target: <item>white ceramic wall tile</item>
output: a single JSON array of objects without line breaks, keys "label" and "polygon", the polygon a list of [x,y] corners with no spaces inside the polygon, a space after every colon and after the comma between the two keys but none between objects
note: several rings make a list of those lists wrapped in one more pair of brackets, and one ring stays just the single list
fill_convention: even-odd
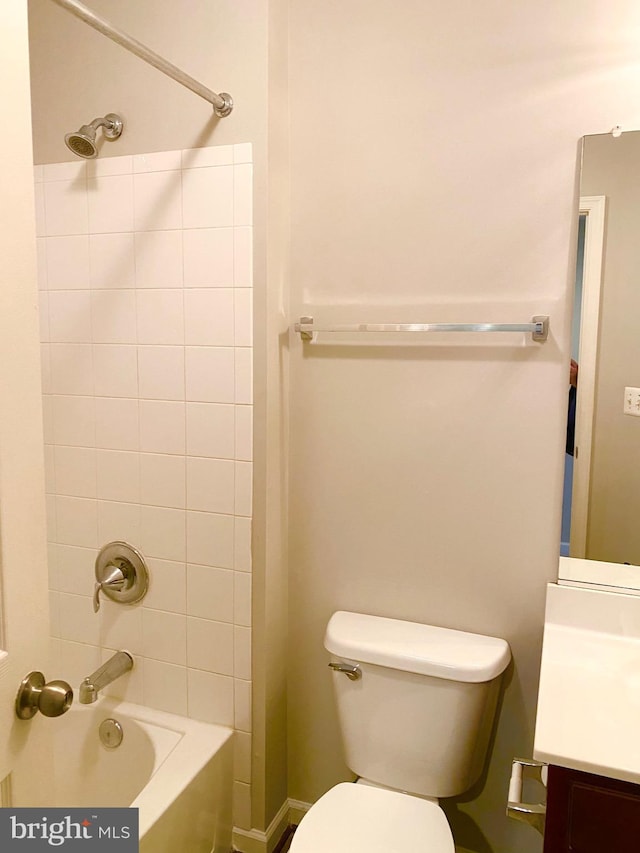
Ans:
[{"label": "white ceramic wall tile", "polygon": [[94,394],[92,346],[88,344],[50,344],[51,389],[54,394],[87,396]]},{"label": "white ceramic wall tile", "polygon": [[187,560],[191,563],[227,568],[234,568],[234,520],[233,516],[211,514],[211,513],[187,511]]},{"label": "white ceramic wall tile", "polygon": [[[250,645],[251,571],[252,323],[251,145],[237,145],[60,164],[34,170],[40,201],[38,246],[45,432],[47,442],[47,509],[52,597],[52,624],[58,657],[78,681],[119,648],[129,648],[137,659],[134,671],[110,687],[112,695],[250,732],[251,723]],[[98,547],[116,539],[128,540],[144,552],[151,570],[151,588],[143,604],[124,609],[105,600],[97,620],[92,610],[93,565]],[[241,741],[236,764],[236,810],[250,826],[250,736]]]},{"label": "white ceramic wall tile", "polygon": [[[58,591],[60,590],[60,586],[58,574],[58,555],[57,548],[63,547],[48,539],[47,546],[47,564],[49,584],[49,589]],[[55,496],[45,494],[45,501],[53,499],[55,502]]]},{"label": "white ceramic wall tile", "polygon": [[37,183],[34,188],[35,214],[36,235],[39,237],[46,235],[46,219],[45,204],[44,185],[41,183]]},{"label": "white ceramic wall tile", "polygon": [[57,587],[59,591],[73,594],[92,595],[94,580],[94,566],[97,550],[93,548],[87,548],[65,545],[54,545],[55,551],[55,560],[57,567]]},{"label": "white ceramic wall tile", "polygon": [[169,345],[180,345],[184,343],[184,322],[183,291],[175,289],[155,289],[136,291],[136,303],[138,330],[138,343],[142,344]]},{"label": "white ceramic wall tile", "polygon": [[39,331],[40,335],[39,339],[41,343],[50,342],[49,307],[49,293],[46,291],[40,291],[39,296]]},{"label": "white ceramic wall tile", "polygon": [[170,455],[162,454],[140,453],[140,477],[141,481],[140,498],[142,503],[148,505],[182,509],[186,508],[186,464],[184,455]]},{"label": "white ceramic wall tile", "polygon": [[60,638],[67,640],[99,646],[100,630],[100,624],[93,611],[91,596],[74,595],[59,593]]},{"label": "white ceramic wall tile", "polygon": [[246,289],[237,289],[234,293],[234,342],[236,347],[248,347],[252,346],[253,340],[253,290],[244,288]]},{"label": "white ceramic wall tile", "polygon": [[187,149],[182,151],[182,167],[183,169],[230,165],[234,162],[234,146],[228,145],[224,146],[220,146],[192,149]]},{"label": "white ceramic wall tile", "polygon": [[251,461],[253,457],[252,449],[253,437],[253,407],[248,405],[239,405],[235,407],[235,458],[239,460]]},{"label": "white ceramic wall tile", "polygon": [[178,614],[153,610],[145,607],[142,611],[143,653],[145,657],[172,663],[186,665],[186,616]]},{"label": "white ceramic wall tile", "polygon": [[51,394],[43,393],[42,401],[43,411],[43,432],[44,442],[50,444],[55,443],[53,424],[53,409]]},{"label": "white ceramic wall tile", "polygon": [[234,402],[235,357],[233,348],[215,347],[187,347],[185,353],[186,393],[186,399],[190,402],[207,402],[230,403]]},{"label": "white ceramic wall tile", "polygon": [[224,404],[206,403],[187,403],[186,408],[186,451],[188,455],[195,456],[228,459],[234,458],[234,423],[235,417],[234,406]]},{"label": "white ceramic wall tile", "polygon": [[238,781],[234,781],[233,786],[233,803],[232,808],[233,824],[239,828],[248,830],[252,827],[251,812],[251,789],[248,784]]},{"label": "white ceramic wall tile", "polygon": [[130,174],[88,179],[87,184],[88,210],[89,216],[89,230],[92,234],[111,232],[129,232],[133,230],[133,178]]},{"label": "white ceramic wall tile", "polygon": [[98,540],[100,548],[112,541],[126,541],[139,548],[140,536],[140,508],[139,504],[105,501],[98,501]]},{"label": "white ceramic wall tile", "polygon": [[86,177],[86,161],[76,160],[59,163],[47,164],[43,165],[43,181],[47,182],[52,181],[75,181],[81,184]]},{"label": "white ceramic wall tile", "polygon": [[239,571],[245,571],[250,572],[252,567],[251,562],[251,518],[236,517],[234,520],[234,568]]},{"label": "white ceramic wall tile", "polygon": [[177,346],[140,346],[138,352],[139,394],[142,399],[148,399],[182,401],[185,397],[185,383],[184,348]]},{"label": "white ceramic wall tile", "polygon": [[133,450],[139,450],[139,404],[137,399],[95,398],[95,446],[104,449]]},{"label": "white ceramic wall tile", "polygon": [[144,705],[171,713],[187,715],[188,711],[187,696],[187,672],[186,667],[145,658],[144,663],[143,677],[144,689]]},{"label": "white ceramic wall tile", "polygon": [[234,613],[234,571],[190,564],[187,567],[187,615],[223,622],[233,623]]},{"label": "white ceramic wall tile", "polygon": [[85,180],[77,181],[56,181],[43,184],[44,190],[46,225],[46,234],[52,236],[88,234],[88,207]]},{"label": "white ceramic wall tile", "polygon": [[215,346],[219,347],[234,346],[234,294],[231,288],[219,288],[217,289],[186,289],[184,296],[185,344],[192,345]]},{"label": "white ceramic wall tile", "polygon": [[185,228],[204,228],[226,227],[234,225],[234,200],[233,187],[234,181],[233,166],[218,166],[207,168],[184,170],[183,175],[183,222]]},{"label": "white ceramic wall tile", "polygon": [[235,780],[247,783],[251,783],[251,735],[245,732],[237,732],[234,738],[234,776]]},{"label": "white ceramic wall tile", "polygon": [[233,160],[235,164],[244,163],[252,163],[252,143],[236,143],[233,147]]},{"label": "white ceramic wall tile", "polygon": [[152,231],[135,233],[135,244],[136,286],[142,288],[177,288],[183,285],[183,260],[182,251],[183,232],[179,230],[174,231]]},{"label": "white ceramic wall tile", "polygon": [[135,287],[134,235],[129,233],[107,233],[105,234],[91,234],[89,238],[89,251],[90,285],[93,289],[109,289],[130,288]]},{"label": "white ceramic wall tile", "polygon": [[49,333],[51,342],[64,343],[90,343],[92,339],[92,330],[90,296],[89,291],[79,290],[64,291],[60,290],[47,293],[49,308]]},{"label": "white ceramic wall tile", "polygon": [[233,633],[234,629],[231,624],[223,623],[191,617],[187,617],[187,665],[191,667],[217,673],[223,675],[234,675],[234,642]]},{"label": "white ceramic wall tile", "polygon": [[166,560],[183,561],[186,557],[186,543],[185,514],[183,510],[161,507],[146,506],[142,505],[140,509],[140,546],[144,554]]},{"label": "white ceramic wall tile", "polygon": [[45,495],[46,523],[48,542],[57,542],[57,495]]},{"label": "white ceramic wall tile", "polygon": [[178,613],[186,613],[186,567],[184,563],[157,559],[145,555],[150,575],[150,585],[149,590],[144,600],[144,607],[159,610],[163,610]]},{"label": "white ceramic wall tile", "polygon": [[234,573],[234,613],[233,618],[234,624],[247,627],[251,627],[251,575],[240,571]]},{"label": "white ceramic wall tile", "polygon": [[237,730],[251,732],[252,715],[251,710],[252,695],[251,682],[235,678],[234,681],[234,725]]},{"label": "white ceramic wall tile", "polygon": [[234,722],[233,686],[234,682],[233,678],[195,669],[188,669],[188,713],[191,718],[206,722],[227,726],[233,726]]},{"label": "white ceramic wall tile", "polygon": [[252,225],[253,214],[252,210],[253,198],[253,183],[252,170],[253,168],[251,164],[234,165],[234,226],[248,226]]},{"label": "white ceramic wall tile", "polygon": [[57,538],[58,543],[94,548],[98,546],[97,505],[95,500],[63,496],[56,496],[56,514]]},{"label": "white ceramic wall tile", "polygon": [[182,216],[180,190],[182,173],[178,171],[164,171],[160,172],[134,174],[134,222],[136,231],[163,230],[178,229],[182,227]]},{"label": "white ceramic wall tile", "polygon": [[98,616],[100,627],[99,642],[101,646],[113,649],[125,649],[133,655],[142,655],[143,644],[142,629],[142,607],[134,605],[129,607],[124,607],[102,596],[100,610]]},{"label": "white ceramic wall tile", "polygon": [[234,511],[234,505],[237,501],[234,488],[235,480],[234,462],[230,460],[211,459],[196,457],[187,457],[187,508],[192,510],[233,515]]},{"label": "white ceramic wall tile", "polygon": [[36,240],[37,266],[37,278],[39,290],[46,290],[48,287],[47,262],[47,238],[43,237],[37,237]]},{"label": "white ceramic wall tile", "polygon": [[77,691],[83,679],[95,671],[101,664],[100,648],[96,645],[92,645],[65,640],[61,640],[59,645],[60,663],[60,671],[64,673],[64,679]]},{"label": "white ceramic wall tile", "polygon": [[56,444],[63,445],[91,447],[95,447],[96,418],[94,397],[72,396],[56,396],[51,396],[53,423],[53,436]]},{"label": "white ceramic wall tile", "polygon": [[133,158],[133,169],[134,173],[154,172],[159,171],[179,170],[182,164],[181,151],[172,151],[158,152],[136,155]]},{"label": "white ceramic wall tile", "polygon": [[184,251],[184,284],[186,288],[221,287],[231,287],[234,283],[234,228],[217,228],[215,229],[192,229],[183,231]]},{"label": "white ceramic wall tile", "polygon": [[251,404],[253,400],[253,368],[252,361],[253,353],[251,348],[247,348],[235,347],[235,403]]},{"label": "white ceramic wall tile", "polygon": [[252,464],[249,462],[235,461],[235,500],[234,511],[236,516],[251,516],[252,512]]},{"label": "white ceramic wall tile", "polygon": [[135,343],[137,338],[136,325],[136,312],[135,295],[132,290],[112,290],[95,290],[91,292],[91,309],[93,336],[93,343],[115,344],[122,343]]},{"label": "white ceramic wall tile", "polygon": [[157,453],[184,454],[185,450],[185,404],[180,402],[140,400],[139,404],[140,420],[140,449],[145,452]]},{"label": "white ceramic wall tile", "polygon": [[133,173],[133,159],[131,155],[113,157],[106,157],[87,161],[86,168],[87,178],[92,178],[105,177],[113,175],[124,175]]},{"label": "white ceramic wall tile", "polygon": [[96,450],[97,494],[98,499],[111,501],[140,502],[140,477],[139,454],[134,452],[102,450]]},{"label": "white ceramic wall tile", "polygon": [[234,676],[248,681],[251,677],[251,629],[249,628],[235,625],[233,629],[234,635]]},{"label": "white ceramic wall tile", "polygon": [[48,289],[55,290],[85,289],[89,287],[90,279],[89,250],[89,236],[83,235],[82,236],[50,237],[46,238],[46,269]]},{"label": "white ceramic wall tile", "polygon": [[56,446],[54,451],[55,461],[55,478],[57,494],[70,496],[92,498],[96,498],[96,469],[95,450],[78,447]]},{"label": "white ceramic wall tile", "polygon": [[137,363],[137,351],[135,346],[123,344],[96,344],[93,348],[94,382],[95,395],[99,397],[122,397],[135,398],[138,394]]}]

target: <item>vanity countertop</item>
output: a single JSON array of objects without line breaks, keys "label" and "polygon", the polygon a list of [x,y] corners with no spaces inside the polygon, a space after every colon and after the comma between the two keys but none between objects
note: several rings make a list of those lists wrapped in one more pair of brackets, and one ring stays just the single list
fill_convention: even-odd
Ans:
[{"label": "vanity countertop", "polygon": [[548,588],[534,749],[536,759],[554,764],[633,782],[640,783],[640,596],[550,584]]}]

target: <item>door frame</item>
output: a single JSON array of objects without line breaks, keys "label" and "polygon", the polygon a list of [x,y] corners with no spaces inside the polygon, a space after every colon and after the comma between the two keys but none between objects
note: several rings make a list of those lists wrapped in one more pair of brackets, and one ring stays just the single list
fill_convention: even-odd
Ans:
[{"label": "door frame", "polygon": [[604,247],[606,216],[606,196],[582,196],[580,200],[580,215],[586,215],[582,296],[580,317],[579,382],[576,405],[575,443],[573,477],[570,538],[570,557],[585,558],[587,532],[595,398],[595,388],[597,367],[599,322],[603,273]]}]

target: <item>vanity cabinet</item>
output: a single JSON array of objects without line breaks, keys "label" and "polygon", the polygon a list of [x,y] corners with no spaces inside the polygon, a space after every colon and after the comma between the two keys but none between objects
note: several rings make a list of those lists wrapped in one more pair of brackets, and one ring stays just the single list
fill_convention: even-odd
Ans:
[{"label": "vanity cabinet", "polygon": [[562,767],[550,765],[548,769],[547,810],[544,843],[544,853],[628,853],[640,849],[640,785]]}]

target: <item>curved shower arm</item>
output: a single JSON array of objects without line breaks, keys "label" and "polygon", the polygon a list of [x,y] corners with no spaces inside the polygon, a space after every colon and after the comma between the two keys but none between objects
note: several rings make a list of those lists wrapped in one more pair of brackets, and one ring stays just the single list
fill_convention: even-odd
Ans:
[{"label": "curved shower arm", "polygon": [[206,100],[213,105],[216,116],[223,117],[229,115],[233,108],[233,101],[230,95],[226,93],[215,93],[168,61],[148,48],[143,44],[115,27],[111,23],[100,17],[77,0],[52,0],[58,5],[132,53]]}]

